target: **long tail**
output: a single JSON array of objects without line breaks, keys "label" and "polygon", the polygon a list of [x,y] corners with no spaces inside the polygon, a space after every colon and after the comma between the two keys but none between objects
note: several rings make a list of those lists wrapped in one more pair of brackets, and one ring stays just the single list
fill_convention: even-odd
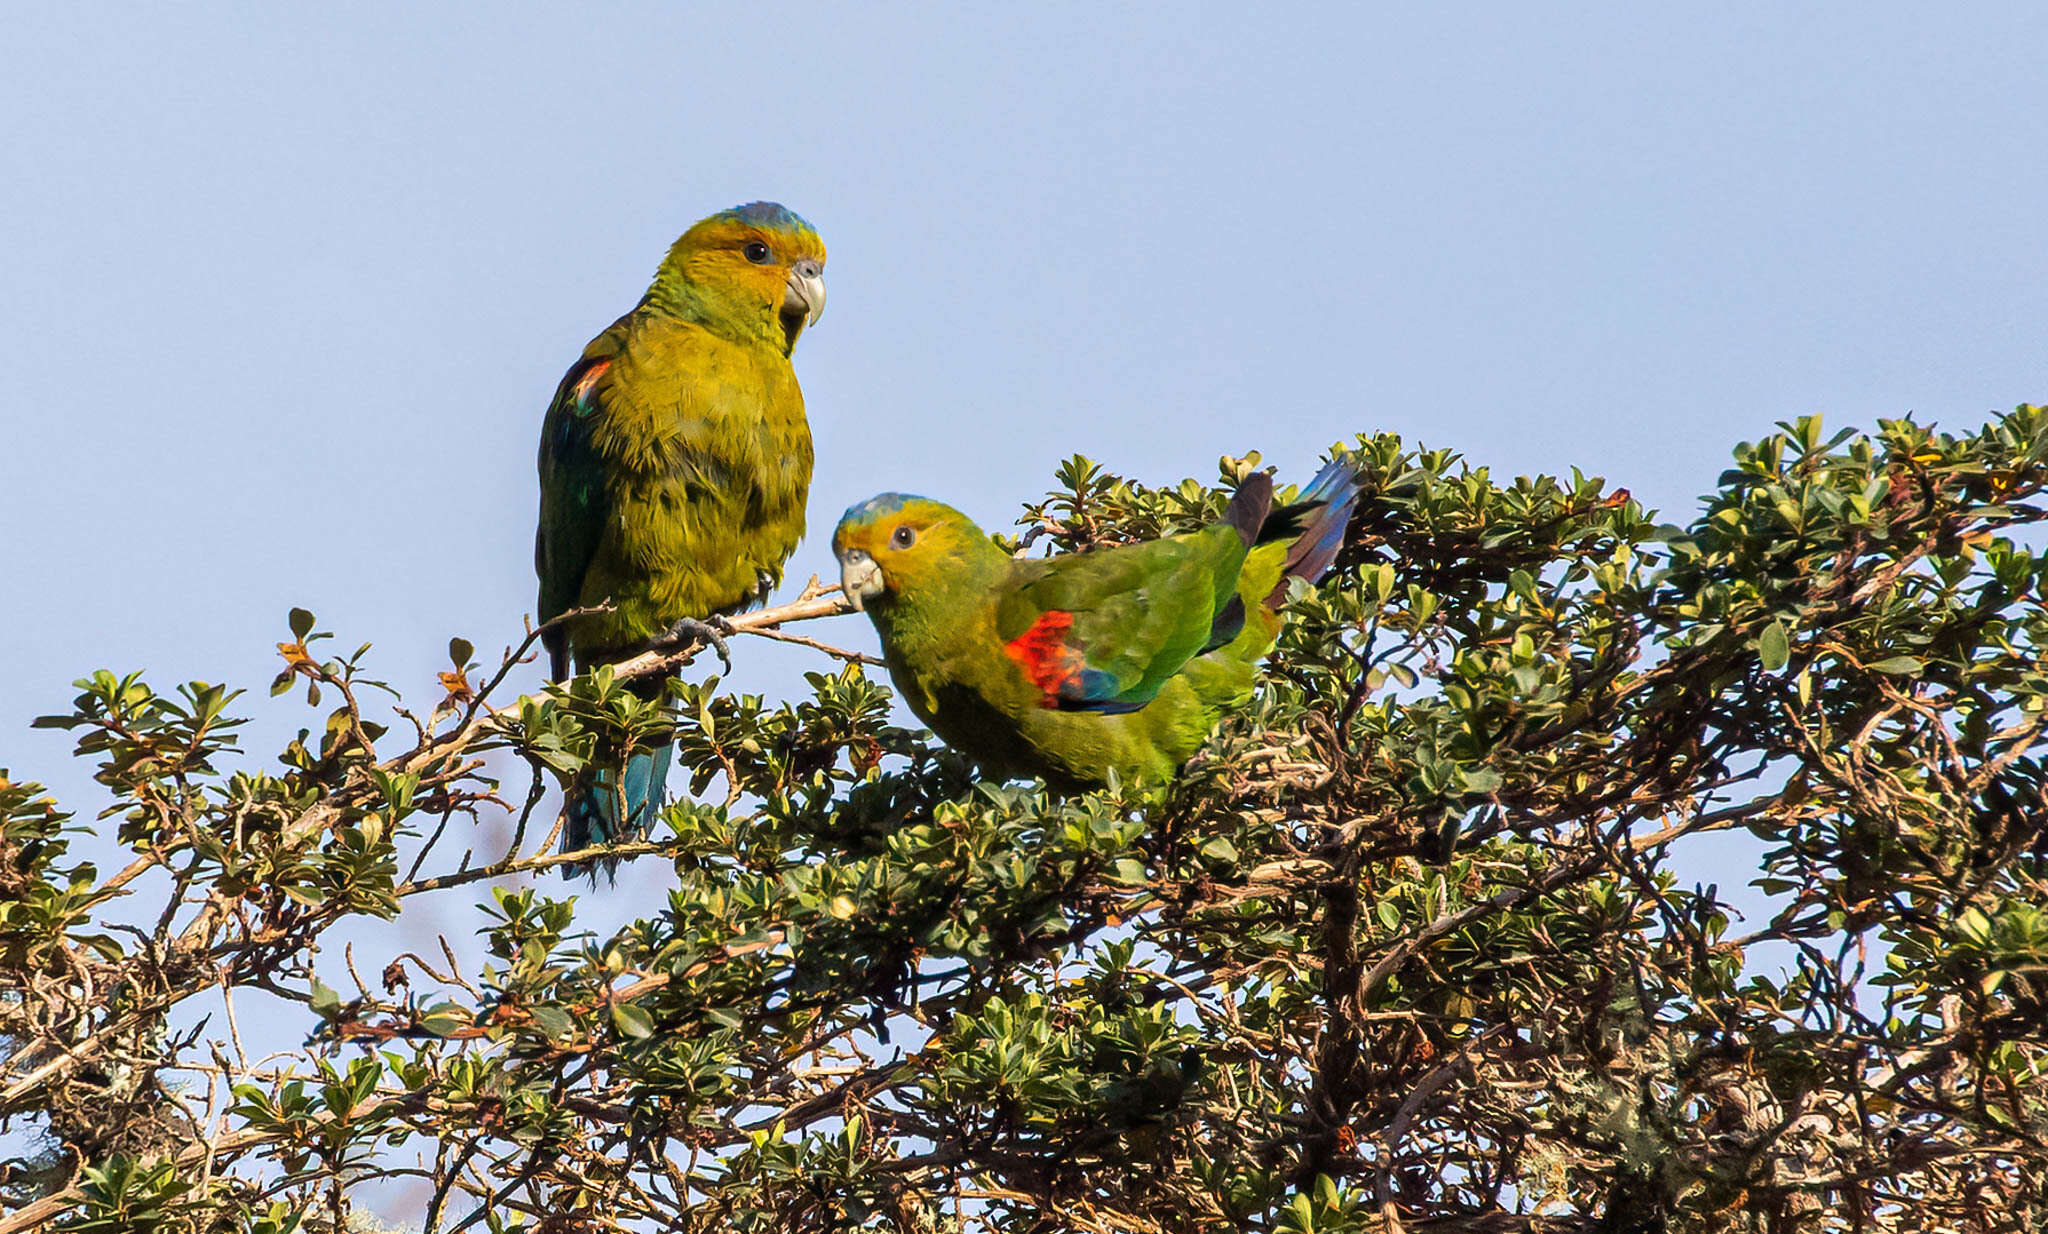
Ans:
[{"label": "long tail", "polygon": [[[1342,546],[1346,529],[1359,496],[1362,479],[1358,466],[1348,455],[1340,455],[1324,466],[1294,502],[1271,513],[1267,520],[1268,529],[1299,529],[1287,551],[1279,581],[1265,601],[1266,608],[1277,610],[1284,602],[1289,578],[1301,578],[1313,584],[1330,568]],[[1262,528],[1261,540],[1273,538]]]},{"label": "long tail", "polygon": [[[634,753],[615,782],[612,772],[602,771],[572,791],[567,805],[562,847],[564,853],[599,844],[615,843],[645,835],[651,828],[663,804],[673,749],[666,744]],[[593,863],[576,863],[562,867],[566,877],[595,873]]]}]

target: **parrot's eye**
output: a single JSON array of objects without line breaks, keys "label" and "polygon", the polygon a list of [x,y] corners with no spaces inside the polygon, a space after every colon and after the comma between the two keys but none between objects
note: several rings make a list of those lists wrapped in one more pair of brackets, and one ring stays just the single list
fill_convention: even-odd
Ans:
[{"label": "parrot's eye", "polygon": [[908,525],[900,525],[894,530],[890,541],[892,548],[899,550],[907,549],[915,542],[916,534],[912,527]]},{"label": "parrot's eye", "polygon": [[755,264],[763,265],[770,264],[773,259],[773,253],[766,244],[756,241],[747,244],[743,249],[743,253],[747,260]]}]

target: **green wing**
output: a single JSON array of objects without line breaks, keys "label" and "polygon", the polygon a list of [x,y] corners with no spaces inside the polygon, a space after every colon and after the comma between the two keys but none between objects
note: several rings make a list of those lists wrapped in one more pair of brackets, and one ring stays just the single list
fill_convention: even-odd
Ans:
[{"label": "green wing", "polygon": [[[603,462],[591,443],[594,422],[603,415],[604,375],[618,351],[618,340],[624,325],[624,318],[598,337],[563,378],[545,416],[539,452],[540,507],[535,546],[535,568],[539,579],[538,618],[543,624],[578,605],[586,573],[596,553],[610,514]],[[569,676],[569,631],[560,626],[543,634],[555,681]]]},{"label": "green wing", "polygon": [[1044,692],[1046,707],[1121,713],[1143,707],[1188,660],[1234,636],[1245,613],[1234,587],[1247,550],[1236,528],[1219,524],[1194,533],[1141,544],[1053,559],[998,603],[997,632],[1009,654]]}]

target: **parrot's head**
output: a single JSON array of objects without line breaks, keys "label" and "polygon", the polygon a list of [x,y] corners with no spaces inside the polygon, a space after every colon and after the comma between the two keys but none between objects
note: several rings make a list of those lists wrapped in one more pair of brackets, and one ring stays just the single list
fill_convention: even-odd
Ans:
[{"label": "parrot's head", "polygon": [[777,203],[755,202],[715,214],[695,224],[675,242],[658,272],[650,296],[671,301],[708,325],[766,341],[788,355],[803,330],[818,320],[825,306],[824,266],[827,252],[817,232],[801,217]]},{"label": "parrot's head", "polygon": [[1003,556],[982,531],[962,513],[928,498],[898,493],[884,493],[848,508],[833,535],[833,550],[841,565],[844,592],[858,611],[874,605],[887,606],[903,593],[920,591],[968,578],[993,554],[998,562]]}]

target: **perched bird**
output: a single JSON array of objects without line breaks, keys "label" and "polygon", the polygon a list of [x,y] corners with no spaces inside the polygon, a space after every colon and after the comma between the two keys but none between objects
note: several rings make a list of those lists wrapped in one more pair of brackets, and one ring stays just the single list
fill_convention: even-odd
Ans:
[{"label": "perched bird", "polygon": [[[546,413],[539,450],[540,503],[535,557],[542,622],[583,607],[610,606],[605,612],[575,617],[544,633],[553,679],[638,653],[658,643],[689,638],[710,642],[725,657],[723,616],[759,603],[780,580],[783,565],[802,535],[814,454],[803,399],[790,359],[797,338],[823,311],[825,246],[809,223],[777,203],[758,202],[711,215],[675,241],[639,304],[591,341],[562,380]],[[617,781],[603,773],[571,792],[563,841],[565,852],[643,832],[660,806],[670,752],[665,748],[636,752]]]},{"label": "perched bird", "polygon": [[1324,468],[1295,503],[1274,509],[1271,477],[1257,472],[1243,480],[1220,521],[1197,531],[1140,544],[1045,559],[1013,559],[961,513],[929,499],[892,492],[849,508],[833,535],[846,595],[873,619],[892,678],[912,710],[941,738],[999,778],[1038,777],[1062,792],[1098,787],[1114,772],[1123,782],[1168,780],[1209,735],[1224,709],[1250,696],[1256,664],[1277,641],[1289,578],[1314,581],[1330,568],[1359,492],[1356,467],[1341,456]]}]

